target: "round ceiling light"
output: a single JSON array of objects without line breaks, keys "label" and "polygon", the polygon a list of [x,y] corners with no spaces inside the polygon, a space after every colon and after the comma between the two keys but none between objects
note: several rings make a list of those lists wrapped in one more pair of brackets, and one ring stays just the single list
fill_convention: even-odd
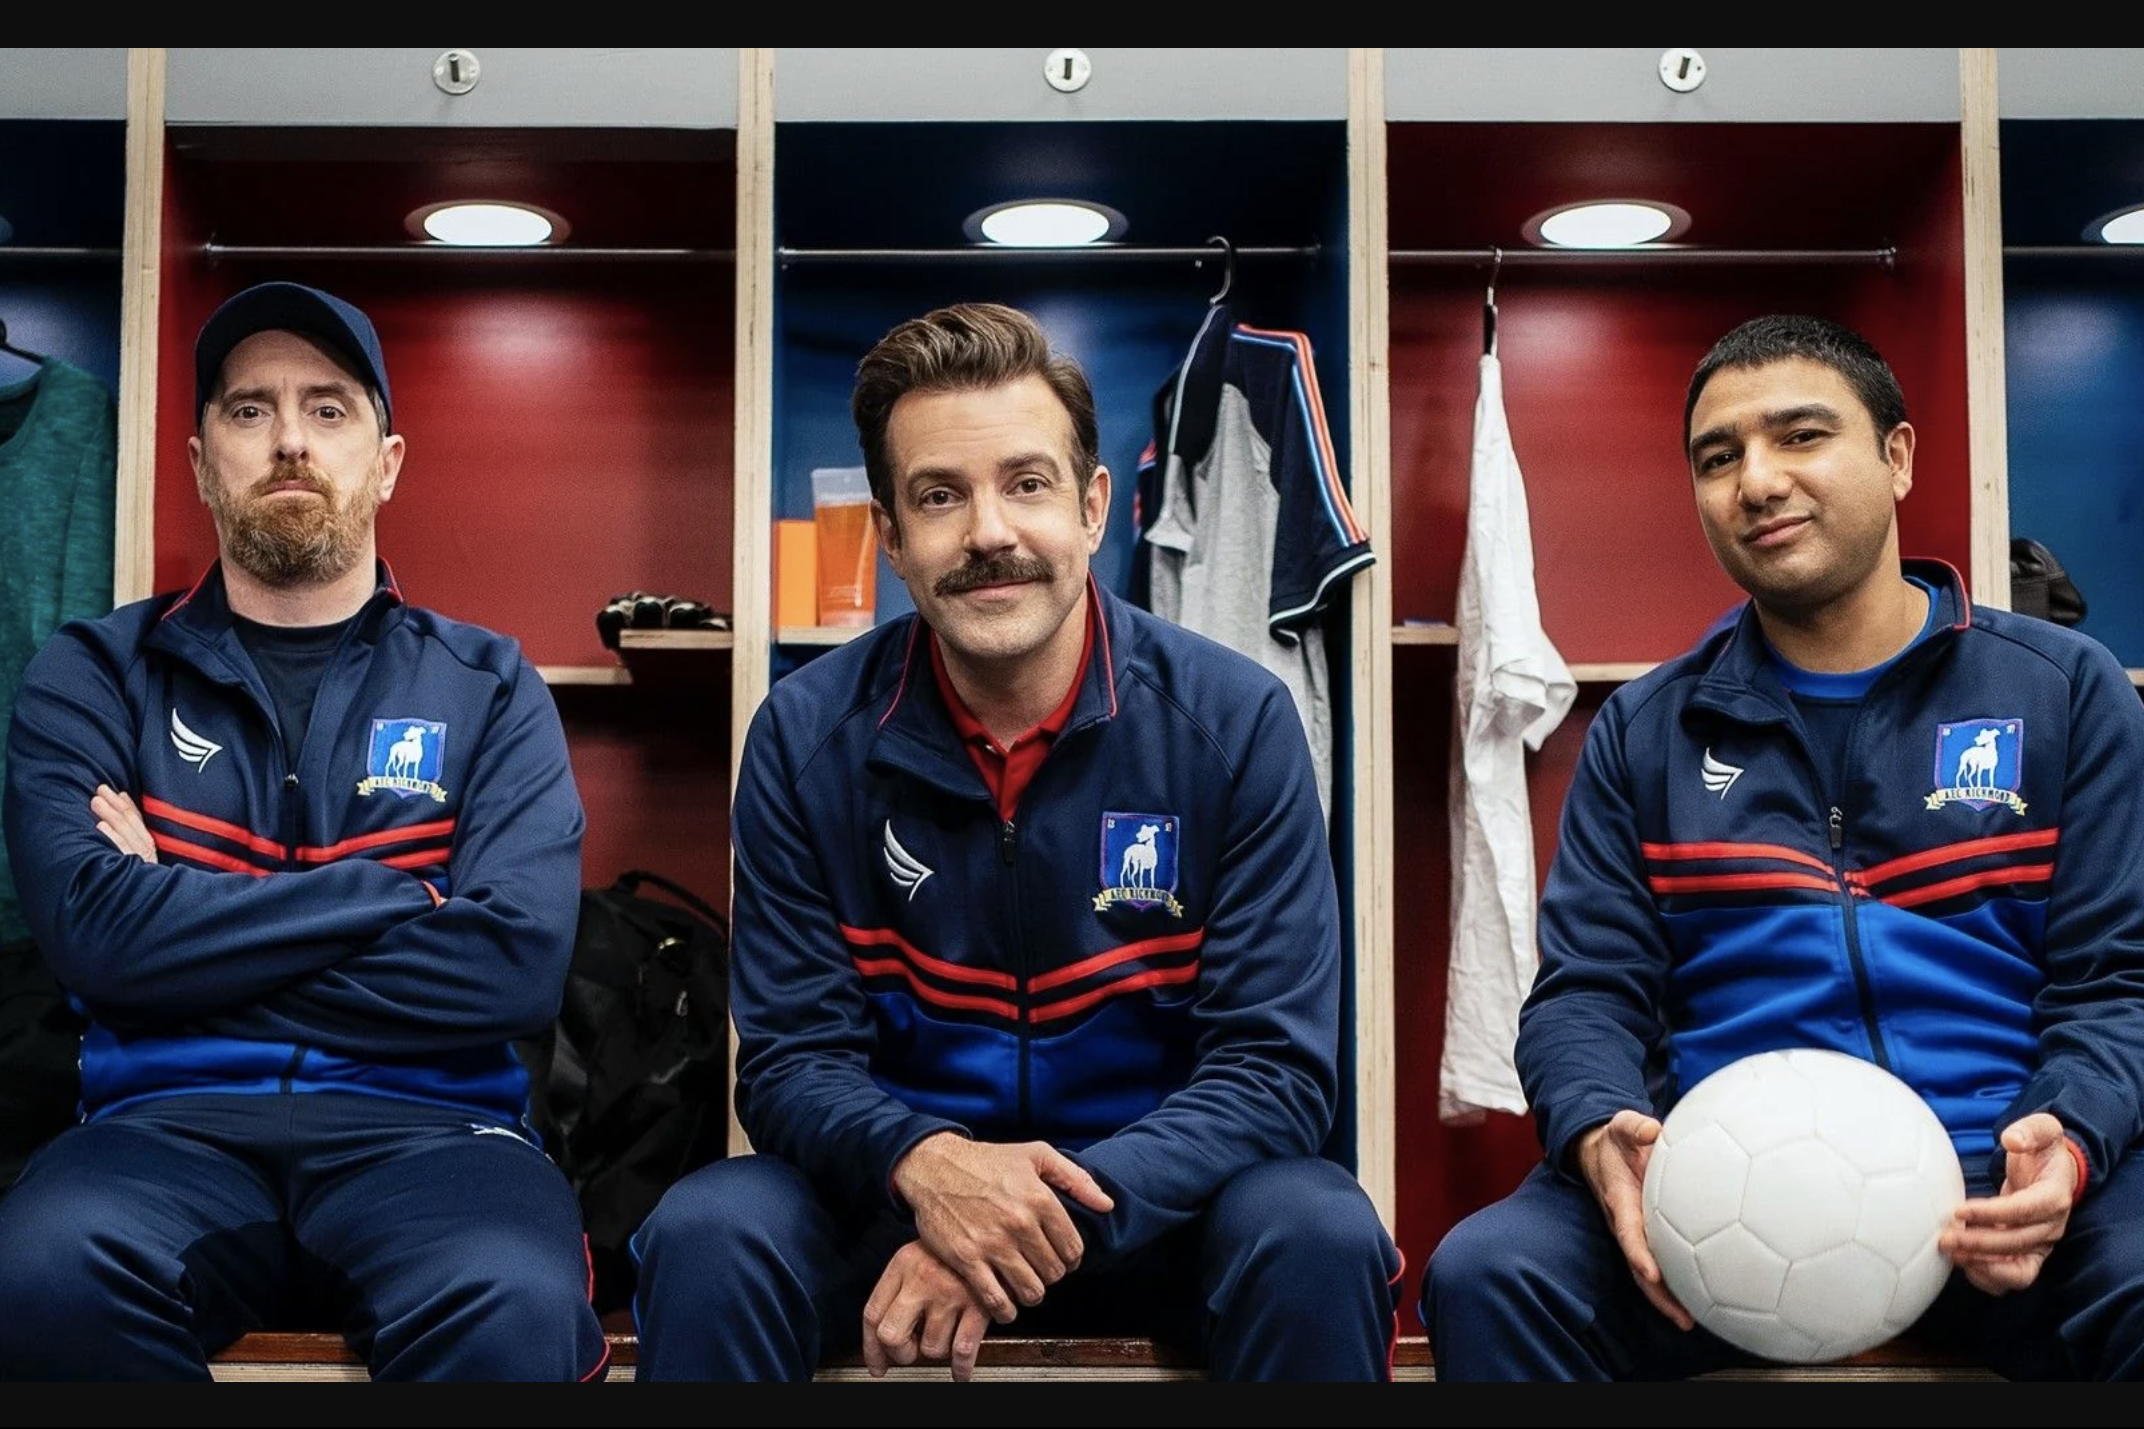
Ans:
[{"label": "round ceiling light", "polygon": [[989,206],[970,215],[963,227],[968,240],[1002,246],[1031,247],[1073,247],[1120,239],[1127,227],[1125,216],[1113,209],[1087,200],[1020,200]]},{"label": "round ceiling light", "polygon": [[2118,245],[2144,243],[2144,205],[2137,205],[2115,211],[2101,217],[2086,227],[2083,235],[2086,240]]},{"label": "round ceiling light", "polygon": [[1653,200],[1611,200],[1563,205],[1536,215],[1521,228],[1526,240],[1540,246],[1579,248],[1628,248],[1677,238],[1690,226],[1690,215],[1677,206]]},{"label": "round ceiling light", "polygon": [[412,235],[448,245],[483,247],[524,247],[554,244],[563,240],[569,230],[563,217],[532,205],[491,201],[454,201],[425,206],[408,215],[406,226]]}]

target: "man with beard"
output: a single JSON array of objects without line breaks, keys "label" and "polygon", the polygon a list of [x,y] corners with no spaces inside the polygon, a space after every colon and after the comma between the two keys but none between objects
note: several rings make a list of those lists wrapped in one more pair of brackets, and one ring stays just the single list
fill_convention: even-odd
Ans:
[{"label": "man with beard", "polygon": [[1957,571],[1941,561],[1901,559],[1897,506],[1912,486],[1916,441],[1896,375],[1864,337],[1823,318],[1753,318],[1722,337],[1699,362],[1686,392],[1684,443],[1700,524],[1722,568],[1751,598],[1687,653],[1615,692],[1588,729],[1540,909],[1541,970],[1522,1011],[1515,1058],[1547,1155],[1516,1191],[1457,1225],[1433,1252],[1421,1296],[1439,1381],[1661,1379],[1748,1365],[1753,1359],[1702,1327],[1667,1288],[1644,1229],[1643,1176],[1670,1107],[1714,1071],[1759,1052],[1815,1046],[1884,1065],[1921,1095],[1950,1131],[1968,1194],[1938,1243],[1956,1270],[1915,1335],[2017,1379],[2144,1378],[2144,943],[2144,707],[2112,653],[2082,632],[1969,602]]},{"label": "man with beard", "polygon": [[375,514],[394,493],[405,457],[374,325],[343,299],[287,282],[243,290],[212,314],[197,339],[193,470],[218,534],[219,560],[190,588],[62,627],[31,662],[10,728],[4,831],[33,933],[89,1026],[81,1044],[82,1120],[40,1149],[0,1207],[0,1378],[205,1380],[217,1349],[259,1326],[338,1326],[376,1379],[587,1380],[606,1368],[575,1197],[525,1123],[529,1081],[509,1045],[556,1016],[575,931],[583,816],[553,700],[513,640],[408,604],[375,548]]},{"label": "man with beard", "polygon": [[981,303],[942,309],[894,328],[862,359],[852,401],[883,545],[917,610],[821,657],[775,686],[750,727],[733,811],[732,1009],[739,1037],[737,1108],[757,1154],[713,1163],[674,1185],[636,1236],[641,1379],[809,1379],[823,1356],[859,1346],[872,1373],[927,1360],[969,1379],[986,1329],[1156,1335],[1184,1346],[1218,1379],[1388,1379],[1399,1256],[1356,1178],[1322,1155],[1338,1099],[1341,934],[1335,880],[1307,738],[1285,685],[1250,659],[1106,594],[1088,571],[1111,501],[1088,380],[1024,312]]}]

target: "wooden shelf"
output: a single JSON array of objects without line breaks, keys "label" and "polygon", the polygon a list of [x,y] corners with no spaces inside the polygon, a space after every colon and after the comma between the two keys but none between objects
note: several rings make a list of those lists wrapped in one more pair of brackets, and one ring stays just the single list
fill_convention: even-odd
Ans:
[{"label": "wooden shelf", "polygon": [[620,652],[728,650],[734,647],[734,632],[727,630],[701,629],[628,629],[619,632]]},{"label": "wooden shelf", "polygon": [[1614,663],[1576,663],[1569,668],[1578,683],[1623,683],[1641,677],[1655,668],[1656,662]]},{"label": "wooden shelf", "polygon": [[669,655],[713,651],[728,651],[734,647],[734,635],[732,631],[704,629],[628,629],[620,632],[620,663],[605,665],[558,665],[538,666],[538,672],[548,685],[593,687],[626,686],[634,684],[632,661],[652,657],[666,660]]},{"label": "wooden shelf", "polygon": [[[1574,664],[1570,668],[1574,679],[1581,684],[1616,684],[1638,678],[1654,668],[1654,662],[1598,662]],[[1394,646],[1439,646],[1456,647],[1458,640],[1457,627],[1445,624],[1403,625],[1392,628],[1391,639]],[[2144,671],[2132,671],[2133,682],[2144,683]]]},{"label": "wooden shelf", "polygon": [[632,684],[631,670],[622,665],[550,665],[537,667],[538,674],[548,686],[620,686]]},{"label": "wooden shelf", "polygon": [[844,644],[874,628],[869,626],[783,626],[776,629],[775,636],[777,644],[812,646],[834,646]]}]

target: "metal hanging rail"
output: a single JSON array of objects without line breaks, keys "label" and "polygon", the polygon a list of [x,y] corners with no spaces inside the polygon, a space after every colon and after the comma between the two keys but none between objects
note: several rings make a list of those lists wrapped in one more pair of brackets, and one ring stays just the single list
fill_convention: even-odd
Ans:
[{"label": "metal hanging rail", "polygon": [[[1895,265],[1899,249],[1726,249],[1644,247],[1625,249],[1505,249],[1482,248],[1390,250],[1390,263],[1456,266],[1520,266],[1639,262],[1669,264]],[[735,249],[672,247],[474,247],[424,243],[372,245],[239,245],[208,242],[200,248],[208,258],[440,259],[450,257],[488,260],[703,262],[734,262]],[[945,248],[778,248],[780,263],[938,261],[959,259],[1144,261],[1217,257],[1211,246],[1117,246],[1050,248],[949,247]],[[2144,259],[2144,245],[2005,245],[2003,257]],[[123,256],[119,246],[0,246],[0,260],[116,260]],[[1234,254],[1250,258],[1317,257],[1321,246],[1239,246]]]},{"label": "metal hanging rail", "polygon": [[0,260],[12,259],[27,260],[116,260],[122,256],[122,248],[116,247],[61,245],[38,246],[18,245],[0,245]]},{"label": "metal hanging rail", "polygon": [[[994,261],[1102,261],[1211,260],[1226,256],[1212,245],[1161,246],[1101,245],[1058,247],[977,246],[926,248],[777,248],[776,253],[780,263],[875,263],[982,259]],[[1316,257],[1323,250],[1317,245],[1305,246],[1242,246],[1232,248],[1236,258]]]},{"label": "metal hanging rail", "polygon": [[1503,249],[1493,248],[1439,249],[1392,249],[1387,256],[1392,264],[1471,266],[1557,266],[1577,264],[1738,265],[1894,265],[1899,250],[1894,247],[1867,249],[1730,249],[1661,245],[1614,249]]},{"label": "metal hanging rail", "polygon": [[2144,245],[2125,244],[2082,243],[2066,245],[2006,245],[2002,251],[2004,257],[2045,258],[2071,259],[2076,258],[2144,258]]},{"label": "metal hanging rail", "polygon": [[201,253],[211,259],[269,259],[292,258],[361,260],[394,259],[508,261],[570,262],[575,261],[732,262],[735,256],[734,249],[675,247],[607,247],[566,245],[519,247],[468,246],[434,243],[351,245],[251,245],[210,243],[202,244]]}]

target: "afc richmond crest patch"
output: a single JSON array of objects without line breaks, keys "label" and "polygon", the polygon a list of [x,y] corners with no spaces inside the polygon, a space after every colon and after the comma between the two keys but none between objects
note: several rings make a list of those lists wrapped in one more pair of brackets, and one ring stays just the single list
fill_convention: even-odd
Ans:
[{"label": "afc richmond crest patch", "polygon": [[438,781],[443,768],[446,725],[442,722],[411,718],[373,719],[367,753],[367,777],[358,783],[356,792],[363,797],[383,790],[405,798],[425,793],[440,804],[446,801],[446,792]]},{"label": "afc richmond crest patch", "polygon": [[1955,802],[1978,810],[2000,804],[2021,816],[2026,812],[2026,802],[2018,796],[2022,775],[2023,725],[2021,718],[1971,720],[1937,725],[1933,792],[1927,796],[1925,807],[1933,812]]},{"label": "afc richmond crest patch", "polygon": [[1100,833],[1099,891],[1092,905],[1097,912],[1120,906],[1136,908],[1165,907],[1172,916],[1183,917],[1183,908],[1175,896],[1178,877],[1179,821],[1172,815],[1109,811],[1103,814]]}]

